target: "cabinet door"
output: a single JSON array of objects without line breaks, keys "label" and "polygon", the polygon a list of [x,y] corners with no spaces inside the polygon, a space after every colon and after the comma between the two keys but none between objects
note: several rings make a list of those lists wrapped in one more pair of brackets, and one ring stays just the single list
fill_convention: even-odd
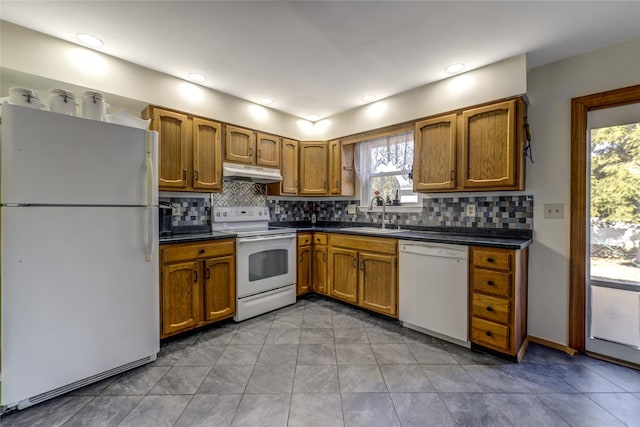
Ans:
[{"label": "cabinet door", "polygon": [[300,142],[300,167],[299,171],[300,177],[300,195],[324,195],[328,194],[327,179],[328,175],[327,170],[328,163],[327,158],[328,146],[327,142]]},{"label": "cabinet door", "polygon": [[456,185],[455,177],[456,173],[456,114],[449,115],[425,120],[416,123],[414,137],[413,191],[425,191],[447,189],[454,189]]},{"label": "cabinet door", "polygon": [[281,193],[296,195],[298,192],[298,141],[286,139],[282,139],[282,157],[281,172],[284,180],[281,183]]},{"label": "cabinet door", "polygon": [[232,162],[250,164],[255,164],[255,136],[253,131],[237,127],[227,125],[225,135],[225,160]]},{"label": "cabinet door", "polygon": [[256,138],[256,146],[257,150],[256,155],[256,164],[262,166],[273,167],[280,168],[280,137],[261,133],[257,133]]},{"label": "cabinet door", "polygon": [[233,255],[218,257],[206,260],[204,263],[204,321],[211,321],[219,320],[233,316],[235,312],[235,305],[236,301],[235,294],[235,260]]},{"label": "cabinet door", "polygon": [[357,303],[357,278],[358,274],[357,251],[341,248],[330,247],[329,252],[329,277],[330,295],[336,298],[353,303]]},{"label": "cabinet door", "polygon": [[346,196],[355,196],[355,191],[356,177],[354,163],[354,156],[355,144],[348,144],[346,145],[342,145],[341,150],[342,154],[341,177],[341,195]]},{"label": "cabinet door", "polygon": [[311,283],[311,245],[301,246],[297,248],[297,257],[298,261],[297,268],[297,294],[299,295],[307,293],[312,290]]},{"label": "cabinet door", "polygon": [[327,295],[327,261],[328,251],[326,245],[313,245],[312,270],[312,287],[314,291],[323,294]]},{"label": "cabinet door", "polygon": [[201,275],[201,264],[197,262],[186,262],[175,264],[166,265],[162,267],[161,301],[162,325],[161,332],[163,337],[195,327],[202,318],[201,307],[200,283]]},{"label": "cabinet door", "polygon": [[397,317],[397,258],[394,256],[379,254],[360,252],[359,257],[358,298],[358,303],[361,307],[392,316]]},{"label": "cabinet door", "polygon": [[222,191],[222,160],[221,137],[221,127],[220,123],[215,122],[194,117],[193,122],[193,188],[211,191]]},{"label": "cabinet door", "polygon": [[512,187],[516,185],[516,172],[515,167],[516,155],[516,137],[515,126],[516,100],[509,101],[469,110],[463,112],[463,151],[462,155],[463,169],[463,188],[471,188]]},{"label": "cabinet door", "polygon": [[334,140],[328,142],[329,156],[329,193],[339,195],[341,194],[341,182],[342,160],[342,152],[340,140]]},{"label": "cabinet door", "polygon": [[150,129],[159,132],[159,151],[158,155],[159,167],[159,186],[160,190],[167,189],[167,190],[186,189],[188,186],[187,176],[188,172],[188,119],[186,115],[154,108],[153,111],[152,120]]}]

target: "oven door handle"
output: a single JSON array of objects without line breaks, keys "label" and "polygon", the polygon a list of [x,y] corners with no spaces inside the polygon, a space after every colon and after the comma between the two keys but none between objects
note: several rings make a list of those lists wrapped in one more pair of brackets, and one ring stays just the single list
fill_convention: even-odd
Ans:
[{"label": "oven door handle", "polygon": [[291,239],[295,239],[295,234],[282,234],[278,235],[262,236],[249,237],[245,237],[237,238],[237,243],[250,243],[264,241],[276,240]]}]

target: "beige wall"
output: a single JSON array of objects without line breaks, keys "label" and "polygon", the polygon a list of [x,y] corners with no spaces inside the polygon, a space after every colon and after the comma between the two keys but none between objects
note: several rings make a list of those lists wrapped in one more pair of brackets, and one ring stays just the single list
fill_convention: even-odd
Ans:
[{"label": "beige wall", "polygon": [[22,85],[39,91],[45,101],[48,88],[56,87],[72,90],[79,95],[86,87],[104,92],[111,103],[139,113],[146,104],[156,104],[223,121],[302,140],[329,139],[430,115],[445,111],[526,92],[526,57],[522,55],[475,70],[456,77],[431,84],[329,118],[314,125],[305,120],[173,77],[6,22],[0,21],[1,48],[0,53],[2,96],[6,96],[9,86]]},{"label": "beige wall", "polygon": [[[530,70],[528,74],[529,119],[533,140],[534,165],[527,165],[527,193],[534,194],[534,242],[530,250],[529,293],[529,334],[563,344],[568,343],[568,321],[569,239],[570,177],[570,98],[633,85],[640,84],[640,40],[635,40]],[[543,203],[565,203],[565,216],[563,220],[543,219]]]}]

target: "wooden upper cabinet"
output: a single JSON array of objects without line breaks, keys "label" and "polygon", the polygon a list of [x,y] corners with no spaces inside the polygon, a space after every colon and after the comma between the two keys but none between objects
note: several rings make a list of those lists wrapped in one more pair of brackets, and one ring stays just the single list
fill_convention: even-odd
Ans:
[{"label": "wooden upper cabinet", "polygon": [[187,115],[171,111],[154,108],[148,108],[143,114],[152,119],[150,129],[158,132],[159,136],[158,158],[159,164],[158,170],[159,178],[159,189],[164,190],[186,189],[188,186],[187,174],[189,169],[188,148],[188,138],[189,132],[188,119]]},{"label": "wooden upper cabinet", "polygon": [[456,124],[457,114],[452,114],[420,121],[415,124],[414,141],[413,186],[414,191],[425,191],[451,189],[456,188]]},{"label": "wooden upper cabinet", "polygon": [[220,123],[198,118],[193,118],[193,181],[192,188],[197,189],[216,191],[222,191],[222,158],[221,135],[221,127]]},{"label": "wooden upper cabinet", "polygon": [[228,125],[225,125],[225,161],[248,164],[255,164],[256,151],[255,148],[255,135],[253,131],[246,129]]},{"label": "wooden upper cabinet", "polygon": [[296,195],[298,192],[298,141],[286,139],[282,139],[281,171],[283,178],[281,185],[281,192],[284,194],[289,194]]},{"label": "wooden upper cabinet", "polygon": [[256,164],[261,166],[280,168],[280,137],[275,136],[258,132],[256,135]]},{"label": "wooden upper cabinet", "polygon": [[515,152],[518,148],[516,141],[516,100],[508,101],[469,110],[463,111],[462,115],[463,129],[462,144],[463,148],[462,157],[463,168],[462,172],[462,187],[467,188],[481,188],[512,187],[516,186],[516,161],[519,154]]},{"label": "wooden upper cabinet", "polygon": [[333,140],[328,142],[329,158],[329,194],[334,195],[340,195],[351,196],[355,195],[355,191],[354,144],[342,145],[340,140]]},{"label": "wooden upper cabinet", "polygon": [[328,145],[327,141],[313,142],[306,141],[299,144],[299,172],[300,178],[299,195],[328,195],[328,190],[327,182],[328,176],[327,170],[328,164]]},{"label": "wooden upper cabinet", "polygon": [[341,181],[342,159],[342,149],[340,140],[334,140],[328,142],[329,158],[329,194],[341,194]]}]

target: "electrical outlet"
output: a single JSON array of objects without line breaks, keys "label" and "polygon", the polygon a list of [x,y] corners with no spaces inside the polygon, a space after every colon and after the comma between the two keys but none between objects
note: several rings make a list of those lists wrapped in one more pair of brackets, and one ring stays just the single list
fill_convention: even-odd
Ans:
[{"label": "electrical outlet", "polygon": [[357,206],[356,204],[352,204],[348,205],[348,214],[356,214]]},{"label": "electrical outlet", "polygon": [[471,217],[475,217],[476,215],[476,206],[473,204],[467,204],[465,207],[465,212],[466,216]]},{"label": "electrical outlet", "polygon": [[277,203],[274,207],[274,212],[276,215],[280,214],[280,205],[278,204]]},{"label": "electrical outlet", "polygon": [[172,205],[172,215],[175,216],[180,216],[181,212],[181,210],[180,205]]},{"label": "electrical outlet", "polygon": [[544,218],[551,219],[564,219],[564,203],[549,203],[543,205],[544,209]]}]

